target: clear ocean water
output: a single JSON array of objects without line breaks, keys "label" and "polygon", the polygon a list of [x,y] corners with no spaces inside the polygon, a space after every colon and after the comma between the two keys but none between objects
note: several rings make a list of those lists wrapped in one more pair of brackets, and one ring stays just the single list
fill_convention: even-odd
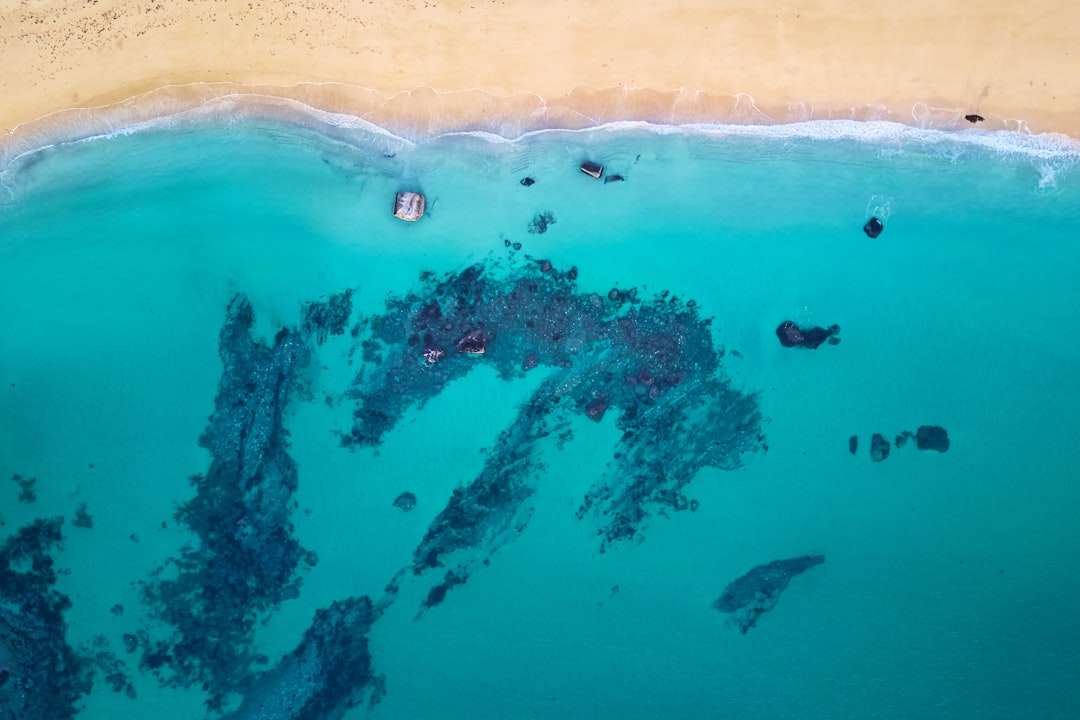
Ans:
[{"label": "clear ocean water", "polygon": [[[300,591],[258,609],[249,648],[266,660],[238,681],[223,709],[236,710],[254,678],[299,646],[317,610],[350,596],[385,600],[368,631],[371,671],[383,679],[378,698],[303,715],[282,709],[242,717],[455,718],[1080,718],[1080,462],[1080,334],[1073,328],[1078,302],[1080,187],[1075,148],[1041,148],[1021,136],[926,131],[887,126],[824,125],[806,132],[620,127],[535,134],[512,142],[465,134],[412,142],[364,131],[248,119],[204,119],[59,145],[8,160],[0,175],[0,514],[5,538],[38,518],[63,516],[63,543],[53,548],[67,644],[99,665],[92,689],[78,700],[79,718],[215,718],[198,683],[169,682],[168,667],[154,667],[146,641],[172,632],[144,588],[176,571],[169,558],[199,556],[200,538],[176,514],[197,492],[189,479],[210,469],[211,453],[200,444],[225,371],[218,339],[235,295],[246,295],[255,314],[250,337],[269,348],[279,330],[301,326],[305,304],[354,288],[349,326],[385,312],[387,299],[420,291],[424,271],[441,277],[477,263],[508,274],[547,260],[559,271],[577,267],[576,292],[606,298],[613,287],[692,300],[721,353],[718,375],[758,404],[765,445],[730,468],[702,467],[682,489],[693,511],[650,506],[639,536],[600,548],[596,517],[575,513],[585,493],[609,471],[620,434],[613,411],[595,422],[582,412],[568,415],[570,442],[548,437],[531,446],[532,514],[510,541],[472,549],[469,578],[419,615],[433,579],[413,572],[414,552],[457,489],[472,483],[551,368],[504,379],[485,357],[424,402],[413,402],[376,446],[345,447],[365,359],[362,331],[309,342],[312,357],[284,405],[282,420],[298,481],[289,506],[290,534],[319,560],[296,567]],[[821,554],[826,561],[796,576],[746,633],[712,605],[732,582],[770,561]],[[839,325],[839,345],[782,348],[775,330],[785,319],[805,327]],[[414,225],[390,216],[399,189],[425,192],[428,214]],[[894,441],[921,426],[941,426],[951,441],[943,454]],[[595,181],[578,170],[582,160],[597,160],[624,182]],[[874,433],[894,446],[882,462],[870,458]],[[306,683],[354,683],[340,668]],[[23,679],[9,647],[7,691]],[[876,240],[861,231],[872,215],[885,221]],[[555,219],[542,234],[529,226],[543,212]],[[405,491],[417,498],[408,512],[393,503]],[[123,678],[115,692],[102,661]]]}]

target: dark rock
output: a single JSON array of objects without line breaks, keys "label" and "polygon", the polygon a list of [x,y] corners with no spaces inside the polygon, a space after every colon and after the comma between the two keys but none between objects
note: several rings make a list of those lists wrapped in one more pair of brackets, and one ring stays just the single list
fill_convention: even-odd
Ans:
[{"label": "dark rock", "polygon": [[512,246],[515,251],[519,251],[523,248],[522,243],[518,242],[514,242]]},{"label": "dark rock", "polygon": [[535,182],[534,178],[529,177],[525,177],[520,180],[520,185],[527,187],[532,186]]},{"label": "dark rock", "polygon": [[866,235],[873,239],[878,237],[884,228],[882,221],[875,217],[873,217],[865,224],[863,229]]},{"label": "dark rock", "polygon": [[891,448],[888,440],[880,434],[875,433],[872,437],[870,451],[872,462],[880,462],[888,458]]},{"label": "dark rock", "polygon": [[129,654],[133,653],[138,649],[139,645],[138,637],[134,634],[130,633],[125,633],[122,638],[125,651]]},{"label": "dark rock", "polygon": [[973,124],[986,120],[983,116],[976,114],[968,114],[964,116],[964,119]]},{"label": "dark rock", "polygon": [[585,161],[580,165],[580,170],[586,174],[596,179],[600,178],[603,172],[603,167],[595,162],[589,161]]},{"label": "dark rock", "polygon": [[392,505],[400,509],[405,512],[409,512],[416,506],[417,498],[412,492],[403,492],[393,501]]},{"label": "dark rock", "polygon": [[542,234],[546,232],[550,226],[556,223],[556,219],[553,213],[547,211],[538,214],[534,217],[529,227],[529,233],[534,234]]},{"label": "dark rock", "polygon": [[598,422],[602,419],[608,407],[607,403],[599,399],[594,399],[585,406],[585,414],[591,419]]},{"label": "dark rock", "polygon": [[486,344],[487,340],[485,334],[480,330],[473,330],[457,340],[455,344],[457,352],[467,354],[479,355],[486,353]]},{"label": "dark rock", "polygon": [[852,455],[856,454],[858,447],[858,435],[852,435],[849,439],[849,451]]},{"label": "dark rock", "polygon": [[721,596],[713,603],[712,607],[724,613],[730,614],[732,623],[744,634],[754,627],[760,616],[774,608],[780,596],[789,584],[792,578],[819,564],[823,563],[825,559],[823,555],[810,555],[790,559],[774,561],[754,568],[742,576],[727,585]]},{"label": "dark rock", "polygon": [[124,608],[122,604],[117,603],[113,605],[110,609],[110,613],[117,616],[122,616],[124,613]]},{"label": "dark rock", "polygon": [[791,321],[785,321],[776,328],[776,334],[781,344],[785,347],[800,347],[810,349],[815,349],[825,342],[834,345],[839,343],[839,338],[834,337],[839,333],[840,329],[839,325],[833,325],[826,329],[821,327],[801,328]]},{"label": "dark rock", "polygon": [[950,446],[950,441],[946,429],[939,426],[921,426],[917,429],[916,436],[917,446],[919,450],[934,450],[942,453],[947,452]]},{"label": "dark rock", "polygon": [[909,431],[905,431],[896,436],[894,440],[894,445],[898,448],[904,447],[909,439],[914,439],[915,435]]}]

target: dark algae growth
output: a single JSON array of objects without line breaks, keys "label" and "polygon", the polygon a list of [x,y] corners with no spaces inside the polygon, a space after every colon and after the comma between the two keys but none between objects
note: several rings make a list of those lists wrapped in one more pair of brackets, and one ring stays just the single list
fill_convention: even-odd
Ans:
[{"label": "dark algae growth", "polygon": [[789,559],[773,561],[756,567],[727,585],[720,597],[713,603],[713,607],[723,613],[730,614],[732,623],[744,634],[754,627],[761,615],[773,609],[792,578],[819,564],[823,563],[825,559],[823,555],[808,555]]},{"label": "dark algae growth", "polygon": [[258,658],[252,647],[255,625],[283,601],[298,596],[300,580],[295,571],[306,554],[294,537],[290,515],[298,482],[297,467],[287,451],[287,437],[281,415],[299,371],[309,362],[309,348],[306,335],[287,329],[280,330],[269,347],[256,342],[249,334],[255,315],[248,299],[238,295],[232,302],[219,337],[219,349],[224,368],[209,424],[198,442],[212,454],[208,473],[191,478],[196,495],[179,509],[176,518],[198,536],[198,546],[188,546],[172,561],[174,578],[162,568],[143,589],[144,598],[161,620],[174,630],[170,637],[147,642],[140,667],[158,672],[164,681],[186,687],[198,683],[208,691],[210,708],[220,709],[227,695],[243,688]]},{"label": "dark algae growth", "polygon": [[59,573],[49,552],[60,545],[62,518],[37,519],[11,535],[0,549],[0,717],[4,720],[67,720],[77,716],[79,700],[91,690],[92,667],[89,662],[67,644],[67,625],[63,614],[71,607],[71,600],[54,588]]}]

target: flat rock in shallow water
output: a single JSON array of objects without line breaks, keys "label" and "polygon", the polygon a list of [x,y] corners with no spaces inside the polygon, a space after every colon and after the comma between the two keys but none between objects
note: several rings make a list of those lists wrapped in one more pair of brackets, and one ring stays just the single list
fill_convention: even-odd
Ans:
[{"label": "flat rock in shallow water", "polygon": [[793,577],[816,565],[823,563],[825,559],[823,555],[809,555],[789,559],[774,561],[754,568],[728,585],[720,597],[711,606],[719,611],[732,615],[731,620],[744,634],[755,625],[759,617],[773,608]]}]

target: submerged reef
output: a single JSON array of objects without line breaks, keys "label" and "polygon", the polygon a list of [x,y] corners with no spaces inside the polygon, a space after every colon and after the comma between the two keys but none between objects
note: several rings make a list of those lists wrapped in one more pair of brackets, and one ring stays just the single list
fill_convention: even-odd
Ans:
[{"label": "submerged reef", "polygon": [[78,715],[77,702],[91,690],[92,666],[66,643],[66,624],[63,613],[71,606],[70,599],[53,588],[58,576],[50,551],[61,542],[62,517],[37,520],[19,530],[0,547],[0,715],[6,720],[67,720]]},{"label": "submerged reef", "polygon": [[792,578],[819,564],[823,563],[825,559],[823,555],[808,555],[789,559],[774,561],[754,568],[729,584],[712,606],[721,612],[731,614],[731,620],[744,634],[754,627],[760,616],[774,608],[780,596],[789,584]]},{"label": "submerged reef", "polygon": [[303,317],[301,330],[304,334],[312,336],[317,344],[322,345],[330,335],[342,335],[346,330],[352,310],[352,289],[332,295],[325,300],[306,303],[303,308]]},{"label": "submerged reef", "polygon": [[347,711],[367,699],[372,706],[385,694],[384,679],[373,671],[368,645],[368,632],[377,616],[367,596],[334,601],[329,608],[319,610],[299,645],[282,659],[275,667],[263,673],[250,684],[238,708],[224,716],[225,720],[330,720],[344,717]]},{"label": "submerged reef", "polygon": [[584,497],[577,516],[598,521],[601,550],[614,541],[637,537],[651,514],[690,507],[681,490],[702,467],[738,468],[743,452],[756,451],[763,443],[757,397],[737,391],[721,373],[720,352],[713,340],[709,319],[700,318],[694,301],[684,302],[664,291],[647,301],[638,299],[637,289],[613,290],[605,296],[576,290],[577,268],[561,273],[547,260],[535,260],[505,273],[478,264],[436,280],[428,275],[423,290],[388,300],[385,313],[364,320],[364,365],[347,396],[356,403],[352,428],[341,435],[345,447],[375,447],[411,406],[419,406],[483,362],[507,380],[532,372],[546,372],[544,380],[491,450],[478,477],[455,491],[414,553],[413,574],[450,564],[449,554],[472,549],[478,555],[458,561],[452,584],[460,584],[471,566],[525,529],[540,466],[536,455],[539,441],[578,418],[601,422],[610,414],[621,435],[614,450],[615,469],[599,479]]},{"label": "submerged reef", "polygon": [[[300,579],[295,573],[300,562],[309,556],[294,537],[290,515],[298,480],[296,465],[287,452],[287,436],[281,416],[300,370],[310,361],[306,334],[284,328],[269,346],[256,342],[249,333],[255,317],[249,300],[240,295],[231,302],[218,344],[224,368],[209,424],[198,443],[213,455],[208,473],[191,478],[196,496],[180,507],[175,517],[198,536],[198,547],[186,546],[170,563],[175,569],[175,578],[163,566],[143,588],[143,596],[156,616],[175,630],[169,639],[147,641],[140,667],[157,672],[165,682],[182,686],[202,685],[209,694],[208,706],[220,710],[227,695],[245,687],[252,665],[263,659],[252,653],[254,625],[279,603],[298,596]],[[309,313],[304,325],[317,337],[327,323],[336,324],[337,313]]]}]

